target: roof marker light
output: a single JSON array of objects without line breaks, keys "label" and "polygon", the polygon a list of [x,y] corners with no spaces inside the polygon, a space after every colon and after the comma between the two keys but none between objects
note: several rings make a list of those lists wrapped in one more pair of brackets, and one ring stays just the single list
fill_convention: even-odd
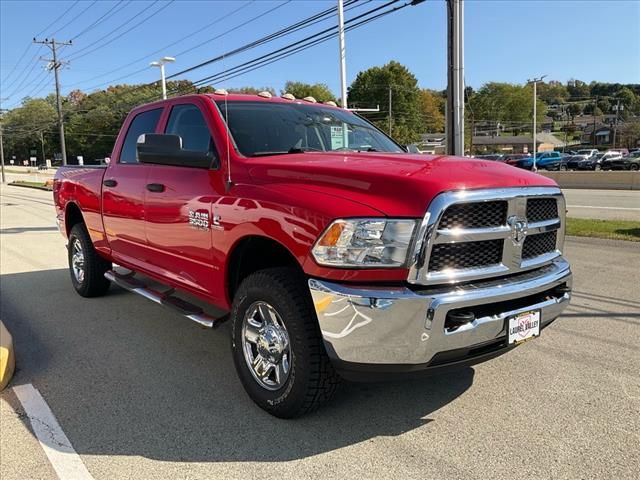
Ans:
[{"label": "roof marker light", "polygon": [[289,100],[295,100],[295,96],[289,93],[285,93],[280,97]]},{"label": "roof marker light", "polygon": [[214,94],[223,95],[228,95],[228,91],[225,89],[215,89],[214,92]]},{"label": "roof marker light", "polygon": [[304,97],[303,100],[309,102],[313,103],[317,103],[317,101],[314,97],[310,96],[306,96],[308,97]]},{"label": "roof marker light", "polygon": [[337,107],[337,106],[336,102],[332,101],[327,101],[323,102],[324,104],[332,106]]},{"label": "roof marker light", "polygon": [[272,96],[272,94],[270,92],[266,91],[262,91],[257,94],[257,95],[261,97],[267,98],[271,98]]}]

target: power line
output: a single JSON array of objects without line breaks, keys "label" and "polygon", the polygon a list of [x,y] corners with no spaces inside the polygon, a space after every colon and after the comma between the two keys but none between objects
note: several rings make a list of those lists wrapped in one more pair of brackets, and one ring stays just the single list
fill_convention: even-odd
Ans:
[{"label": "power line", "polygon": [[[125,35],[149,20],[172,4],[176,0],[169,0],[158,9],[134,25],[117,36],[100,45],[96,46],[96,47],[78,55],[78,54],[89,47],[88,46],[78,52],[68,60],[76,60],[92,53],[120,39]],[[145,8],[120,27],[124,26],[148,9]],[[155,0],[151,6],[155,5],[160,0]],[[114,29],[110,35],[116,32]],[[95,42],[89,46],[95,45]]]},{"label": "power line", "polygon": [[79,3],[81,3],[77,0],[70,6],[58,17],[54,20],[48,25],[35,35],[35,37],[38,37],[45,33],[46,29],[47,30],[51,27],[61,19],[72,9]]},{"label": "power line", "polygon": [[[130,66],[138,63],[153,55],[163,52],[167,49],[181,42],[222,21],[248,6],[256,0],[251,0],[225,15],[216,19],[216,20],[185,36],[152,52],[138,58],[122,66],[115,69],[110,69],[108,73],[113,73],[124,69]],[[86,89],[91,90],[104,85],[130,77],[148,69],[146,65],[145,67],[113,79],[96,85]],[[76,83],[81,84],[90,82],[98,78],[103,78],[105,74],[101,74]],[[255,17],[254,20],[283,6],[286,2],[283,3]],[[234,27],[234,30],[238,28],[240,27]]]},{"label": "power line", "polygon": [[98,2],[95,0],[92,2],[84,9],[61,27],[49,35],[54,36],[73,22],[87,11],[94,5]]},{"label": "power line", "polygon": [[117,3],[101,16],[78,33],[70,38],[72,41],[83,35],[87,32],[91,30],[101,23],[122,10],[128,6],[132,2],[129,0],[125,2]]}]

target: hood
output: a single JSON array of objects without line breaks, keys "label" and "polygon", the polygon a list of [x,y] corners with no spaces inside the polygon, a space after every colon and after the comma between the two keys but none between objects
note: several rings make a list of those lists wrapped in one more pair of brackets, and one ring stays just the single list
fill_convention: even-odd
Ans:
[{"label": "hood", "polygon": [[432,199],[441,192],[454,190],[535,186],[557,186],[555,182],[542,176],[501,163],[460,157],[396,153],[361,153],[353,152],[341,153],[306,153],[254,158],[247,161],[248,171],[255,182],[263,184],[284,183],[312,192],[316,192],[347,199],[372,207],[389,216],[421,217]]}]

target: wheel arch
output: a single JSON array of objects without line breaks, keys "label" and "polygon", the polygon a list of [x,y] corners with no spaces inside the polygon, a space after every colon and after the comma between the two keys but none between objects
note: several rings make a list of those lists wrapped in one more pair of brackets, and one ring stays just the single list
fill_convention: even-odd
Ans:
[{"label": "wheel arch", "polygon": [[249,275],[259,270],[277,267],[291,267],[303,272],[302,267],[294,255],[286,246],[270,237],[259,235],[249,235],[239,239],[228,252],[225,274],[225,281],[227,301],[231,304],[241,282]]},{"label": "wheel arch", "polygon": [[85,223],[84,217],[80,208],[75,202],[68,202],[65,208],[64,220],[65,224],[65,228],[66,236],[68,237],[73,227],[74,226],[79,223]]}]

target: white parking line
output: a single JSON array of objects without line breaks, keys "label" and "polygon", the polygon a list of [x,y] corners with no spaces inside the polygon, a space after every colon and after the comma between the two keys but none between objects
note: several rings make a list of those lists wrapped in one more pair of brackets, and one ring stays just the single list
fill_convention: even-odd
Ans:
[{"label": "white parking line", "polygon": [[43,397],[31,384],[12,387],[29,419],[33,430],[40,444],[57,474],[61,480],[93,480],[93,478],[72,446]]},{"label": "white parking line", "polygon": [[640,208],[630,207],[618,207],[596,206],[574,205],[567,205],[567,208],[583,208],[598,209],[617,210],[621,210],[640,211]]}]

